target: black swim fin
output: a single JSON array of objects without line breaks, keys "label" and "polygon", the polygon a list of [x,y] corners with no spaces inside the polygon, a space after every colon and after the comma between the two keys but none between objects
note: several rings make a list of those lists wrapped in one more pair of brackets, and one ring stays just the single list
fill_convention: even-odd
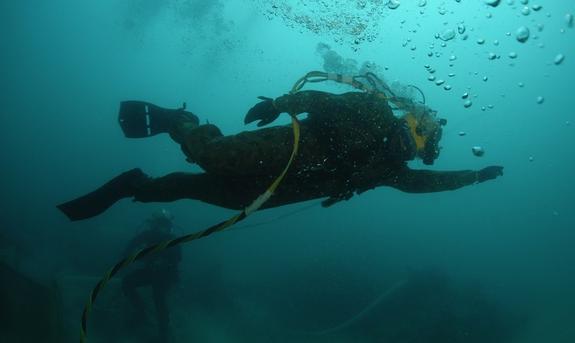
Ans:
[{"label": "black swim fin", "polygon": [[125,136],[129,138],[144,138],[156,135],[162,133],[166,133],[170,131],[178,117],[182,116],[199,124],[199,120],[193,113],[185,111],[185,105],[179,109],[166,109],[150,103],[141,101],[124,101],[120,103],[119,115],[118,119]]},{"label": "black swim fin", "polygon": [[85,195],[57,206],[57,208],[65,214],[72,221],[80,220],[90,218],[98,215],[102,213],[118,201],[124,198],[135,196],[136,188],[150,178],[140,170],[142,169],[135,168],[119,175],[97,189]]}]

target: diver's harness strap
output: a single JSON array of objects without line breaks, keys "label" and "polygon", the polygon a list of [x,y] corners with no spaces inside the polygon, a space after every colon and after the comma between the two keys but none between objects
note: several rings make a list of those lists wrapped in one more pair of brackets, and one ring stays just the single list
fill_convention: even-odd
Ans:
[{"label": "diver's harness strap", "polygon": [[314,83],[326,81],[334,81],[340,83],[347,84],[357,89],[370,93],[379,93],[386,96],[386,98],[391,98],[396,96],[394,94],[391,90],[378,76],[373,73],[369,72],[365,74],[353,76],[334,73],[330,73],[318,71],[311,71],[299,79],[294,86],[293,90],[298,91],[305,86],[306,83]]},{"label": "diver's harness strap", "polygon": [[[316,83],[326,81],[334,81],[339,83],[346,84],[352,87],[365,92],[374,94],[390,102],[398,108],[402,110],[408,110],[413,101],[407,98],[395,94],[388,85],[373,72],[369,72],[359,75],[346,75],[335,73],[331,73],[319,71],[311,71],[299,79],[294,86],[292,92],[301,90],[307,83]],[[421,89],[414,85],[409,84],[405,86],[415,89],[422,96],[421,104],[425,106],[426,100],[425,96]]]},{"label": "diver's harness strap", "polygon": [[[296,115],[290,113],[294,139],[291,155],[284,169],[269,187],[248,206],[239,213],[228,219],[198,232],[184,235],[174,239],[157,243],[140,250],[116,263],[93,288],[83,310],[81,322],[80,342],[85,343],[87,339],[87,321],[97,297],[111,279],[119,272],[136,261],[178,245],[196,240],[227,229],[244,219],[259,209],[271,197],[283,180],[298,153],[300,140],[300,125]],[[351,85],[355,88],[368,92],[372,92],[382,94],[387,98],[394,96],[390,89],[373,73],[357,76],[346,76],[338,74],[313,71],[298,80],[292,88],[290,94],[294,94],[303,88],[306,83],[312,83],[330,80]],[[354,192],[345,192],[339,196],[331,197],[324,202],[328,206],[340,201],[350,199]]]}]

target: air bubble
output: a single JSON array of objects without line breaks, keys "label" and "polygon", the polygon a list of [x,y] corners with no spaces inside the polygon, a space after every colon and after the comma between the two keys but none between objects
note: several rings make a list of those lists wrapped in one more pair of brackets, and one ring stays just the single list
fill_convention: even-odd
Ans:
[{"label": "air bubble", "polygon": [[500,0],[484,0],[484,3],[488,5],[493,7],[497,7],[500,3]]},{"label": "air bubble", "polygon": [[516,38],[520,43],[524,43],[529,39],[530,33],[529,29],[523,25],[516,30]]},{"label": "air bubble", "polygon": [[396,9],[400,6],[400,2],[397,0],[389,0],[387,4],[387,7],[390,9]]},{"label": "air bubble", "polygon": [[525,16],[529,15],[531,11],[529,7],[526,6],[522,8],[521,13]]},{"label": "air bubble", "polygon": [[485,153],[483,147],[479,146],[475,146],[473,147],[472,148],[472,152],[475,156],[480,157],[484,155]]},{"label": "air bubble", "polygon": [[446,30],[442,32],[439,36],[439,39],[446,41],[452,40],[455,36],[456,34],[454,30],[452,29],[446,29]]}]

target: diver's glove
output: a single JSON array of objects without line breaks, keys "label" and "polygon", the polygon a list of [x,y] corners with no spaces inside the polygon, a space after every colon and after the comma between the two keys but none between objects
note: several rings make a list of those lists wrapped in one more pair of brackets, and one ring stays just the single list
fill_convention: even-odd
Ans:
[{"label": "diver's glove", "polygon": [[503,176],[503,167],[501,166],[489,166],[478,171],[477,174],[477,182],[479,183],[490,180],[494,179],[499,176]]},{"label": "diver's glove", "polygon": [[274,105],[273,99],[262,96],[257,97],[262,100],[262,101],[251,108],[246,115],[244,119],[244,123],[248,124],[258,120],[257,126],[260,127],[271,123],[278,118],[281,113]]}]

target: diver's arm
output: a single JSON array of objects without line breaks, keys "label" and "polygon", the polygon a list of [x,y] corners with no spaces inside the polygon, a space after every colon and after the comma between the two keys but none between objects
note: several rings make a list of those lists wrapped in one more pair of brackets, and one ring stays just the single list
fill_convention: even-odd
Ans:
[{"label": "diver's arm", "polygon": [[273,101],[274,107],[279,111],[298,115],[305,112],[312,113],[322,112],[334,105],[342,102],[345,95],[338,95],[320,91],[309,90],[307,91],[302,91],[292,94],[287,94],[277,98]]},{"label": "diver's arm", "polygon": [[478,182],[478,172],[473,170],[451,171],[414,170],[405,168],[385,179],[384,184],[408,193],[425,193],[438,192],[458,189]]},{"label": "diver's arm", "polygon": [[334,112],[338,110],[338,105],[340,111],[344,103],[343,99],[343,95],[339,95],[318,91],[303,91],[292,94],[284,95],[275,99],[264,97],[259,97],[262,101],[251,108],[244,118],[244,123],[247,124],[257,121],[257,126],[260,127],[271,123],[277,119],[281,113],[287,112],[293,115],[297,115],[301,113],[307,112],[316,116],[318,114]]},{"label": "diver's arm", "polygon": [[481,171],[466,170],[458,171],[446,171],[414,170],[410,169],[405,165],[398,168],[380,168],[366,169],[353,174],[345,184],[341,191],[331,196],[321,204],[325,207],[328,207],[343,200],[348,200],[353,196],[354,192],[360,194],[368,190],[381,186],[389,186],[408,193],[428,193],[454,190],[487,180],[481,177]]},{"label": "diver's arm", "polygon": [[350,116],[359,115],[363,117],[363,120],[387,121],[395,119],[392,111],[388,103],[384,98],[377,95],[363,92],[351,92],[340,94],[335,94],[324,92],[311,90],[297,92],[293,94],[287,94],[274,99],[264,97],[260,97],[262,101],[251,108],[246,115],[243,123],[248,124],[255,121],[259,121],[257,126],[263,126],[269,124],[279,117],[280,113],[288,113],[293,115],[297,115],[303,113],[308,113],[310,119],[317,119],[321,121],[329,122],[340,119],[344,121],[348,120]]},{"label": "diver's arm", "polygon": [[405,192],[414,193],[427,193],[454,190],[477,183],[479,183],[493,179],[499,176],[503,175],[503,167],[497,166],[490,166],[477,171],[472,170],[448,171],[414,170],[407,167],[394,171],[385,177],[381,184],[395,188]]}]

